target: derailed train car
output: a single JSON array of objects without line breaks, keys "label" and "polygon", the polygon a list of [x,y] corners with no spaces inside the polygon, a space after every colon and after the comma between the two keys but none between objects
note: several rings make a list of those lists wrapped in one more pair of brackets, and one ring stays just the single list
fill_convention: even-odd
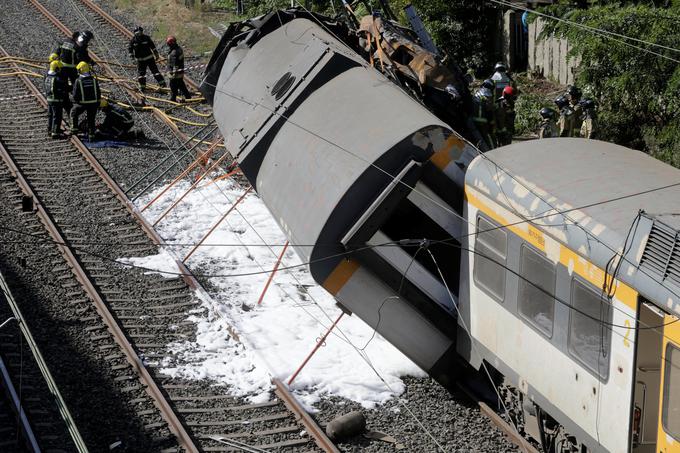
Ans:
[{"label": "derailed train car", "polygon": [[[288,18],[283,26],[274,14],[227,52],[214,87],[213,112],[225,138],[225,143],[304,261],[309,261],[311,273],[348,310],[365,320],[427,371],[443,378],[455,352],[455,323],[453,302],[443,284],[434,275],[430,258],[422,252],[412,259],[419,247],[410,242],[400,243],[399,238],[426,237],[444,240],[460,234],[460,219],[450,212],[461,211],[463,173],[455,161],[476,155],[476,151],[448,126],[367,64],[364,60],[311,18]],[[457,291],[458,260],[447,259],[452,291]],[[442,256],[450,254],[449,247],[433,245],[430,249]],[[400,277],[410,266],[409,279]],[[272,21],[277,27],[265,33]],[[316,244],[312,248],[295,244]]]},{"label": "derailed train car", "polygon": [[[499,406],[529,443],[547,452],[680,452],[680,306],[680,224],[665,213],[677,212],[680,172],[641,153],[601,142],[575,139],[555,139],[516,144],[481,155],[453,129],[372,67],[351,46],[352,35],[341,24],[296,10],[269,15],[228,31],[213,57],[203,87],[229,149],[316,279],[345,309],[359,316],[439,381],[493,377]],[[456,375],[467,366],[474,372]]]}]

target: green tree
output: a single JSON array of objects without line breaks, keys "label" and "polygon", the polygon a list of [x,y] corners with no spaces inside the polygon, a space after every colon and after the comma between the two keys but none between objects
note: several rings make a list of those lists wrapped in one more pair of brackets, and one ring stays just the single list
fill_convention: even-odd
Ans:
[{"label": "green tree", "polygon": [[[500,31],[498,21],[498,10],[491,3],[477,0],[394,0],[388,2],[401,23],[407,25],[408,21],[404,13],[404,7],[410,3],[414,5],[438,47],[442,50],[461,66],[467,68],[473,68],[486,76],[499,56],[495,54],[495,39]],[[290,0],[247,0],[245,17],[251,17],[266,13],[274,9],[290,7]],[[342,7],[341,1],[337,1],[333,4],[330,0],[311,0],[310,5],[313,11],[331,15],[340,11]],[[370,13],[370,10],[363,5],[357,5],[356,12],[359,16]],[[367,4],[379,9],[379,2],[367,0]],[[305,0],[295,0],[295,4],[305,5]]]},{"label": "green tree", "polygon": [[[611,37],[565,23],[551,22],[547,31],[567,38],[572,46],[571,52],[573,56],[579,55],[582,59],[575,79],[588,95],[596,99],[599,105],[599,138],[646,151],[676,166],[680,166],[680,101],[680,34],[676,32],[680,24],[680,12],[677,7],[661,8],[644,5],[632,5],[622,6],[617,2],[582,10],[571,10],[561,15],[566,19],[590,27],[638,39],[645,42],[635,41],[615,36]],[[563,5],[547,10],[552,14],[564,12]],[[666,47],[655,46],[646,43],[652,43]]]},{"label": "green tree", "polygon": [[499,11],[493,4],[487,1],[471,0],[396,0],[391,2],[392,8],[396,14],[400,14],[400,22],[407,24],[408,22],[403,12],[403,8],[410,3],[415,7],[433,38],[438,47],[463,67],[472,68],[487,76],[493,64],[498,58],[495,49],[495,41],[500,32]]}]

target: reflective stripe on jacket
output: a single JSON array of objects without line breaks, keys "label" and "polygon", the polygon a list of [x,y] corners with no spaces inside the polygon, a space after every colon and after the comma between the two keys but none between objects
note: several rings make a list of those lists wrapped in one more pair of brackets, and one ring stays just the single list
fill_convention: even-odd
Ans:
[{"label": "reflective stripe on jacket", "polygon": [[68,40],[61,44],[57,50],[55,51],[59,56],[62,63],[63,67],[71,68],[75,68],[76,66],[75,44],[70,40]]},{"label": "reflective stripe on jacket", "polygon": [[128,53],[138,61],[146,61],[159,57],[154,43],[149,36],[143,34],[140,36],[135,35],[131,40],[128,47]]},{"label": "reflective stripe on jacket", "polygon": [[101,96],[98,83],[92,75],[86,73],[79,76],[74,85],[73,94],[74,102],[81,105],[98,104]]},{"label": "reflective stripe on jacket", "polygon": [[65,99],[67,95],[67,87],[65,81],[57,74],[48,74],[45,79],[45,92],[47,101],[51,104],[62,103]]},{"label": "reflective stripe on jacket", "polygon": [[183,78],[184,74],[184,57],[182,48],[178,45],[173,47],[168,55],[168,63],[167,68],[171,78],[176,79]]}]

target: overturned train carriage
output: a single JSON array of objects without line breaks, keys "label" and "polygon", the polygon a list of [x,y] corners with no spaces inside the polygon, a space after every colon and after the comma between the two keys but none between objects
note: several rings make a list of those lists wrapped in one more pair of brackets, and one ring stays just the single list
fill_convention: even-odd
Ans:
[{"label": "overturned train carriage", "polygon": [[371,67],[347,45],[352,36],[343,25],[299,11],[276,13],[230,27],[215,52],[202,87],[226,141],[227,147],[310,269],[315,280],[336,296],[341,306],[361,317],[426,371],[443,381],[462,368],[469,387],[488,381],[474,370],[487,370],[514,425],[534,445],[547,452],[680,452],[680,224],[677,217],[680,194],[680,171],[639,152],[603,142],[564,138],[518,143],[481,155],[441,120]]},{"label": "overturned train carriage", "polygon": [[451,239],[459,236],[463,181],[462,162],[477,152],[449,127],[372,68],[309,15],[306,19],[286,16],[284,25],[276,15],[257,23],[258,27],[235,38],[227,33],[216,53],[204,86],[207,95],[212,97],[215,117],[225,138],[226,145],[303,260],[309,261],[312,277],[334,295],[344,308],[361,317],[426,371],[443,378],[448,373],[443,364],[451,364],[456,332],[454,301],[458,286],[459,249],[443,243],[428,246],[437,259],[454,297],[449,294],[429,253],[418,253],[418,241],[394,241],[405,238]]}]

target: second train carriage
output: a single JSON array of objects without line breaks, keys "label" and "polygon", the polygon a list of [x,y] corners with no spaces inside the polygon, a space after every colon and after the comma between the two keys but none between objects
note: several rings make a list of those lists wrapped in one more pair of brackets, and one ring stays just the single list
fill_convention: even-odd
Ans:
[{"label": "second train carriage", "polygon": [[209,68],[206,91],[229,149],[302,258],[309,261],[313,278],[335,296],[344,309],[359,316],[429,373],[444,382],[472,377],[483,383],[488,370],[514,423],[531,442],[548,452],[680,452],[680,325],[677,321],[680,286],[680,223],[675,215],[680,197],[679,186],[644,193],[654,188],[680,182],[680,172],[641,153],[601,142],[572,139],[543,140],[512,145],[481,155],[450,128],[369,66],[317,22],[317,17],[296,18],[289,15],[255,19],[252,30],[224,38]]},{"label": "second train carriage", "polygon": [[469,325],[470,337],[460,328],[458,350],[475,368],[483,361],[503,376],[503,396],[513,408],[513,419],[547,451],[658,452],[680,452],[680,327],[676,317],[680,312],[680,247],[678,212],[680,205],[680,171],[642,153],[609,143],[577,139],[553,139],[520,143],[495,150],[476,158],[466,171],[465,210],[468,232],[463,239],[464,247],[472,251],[463,257],[459,324]]}]

